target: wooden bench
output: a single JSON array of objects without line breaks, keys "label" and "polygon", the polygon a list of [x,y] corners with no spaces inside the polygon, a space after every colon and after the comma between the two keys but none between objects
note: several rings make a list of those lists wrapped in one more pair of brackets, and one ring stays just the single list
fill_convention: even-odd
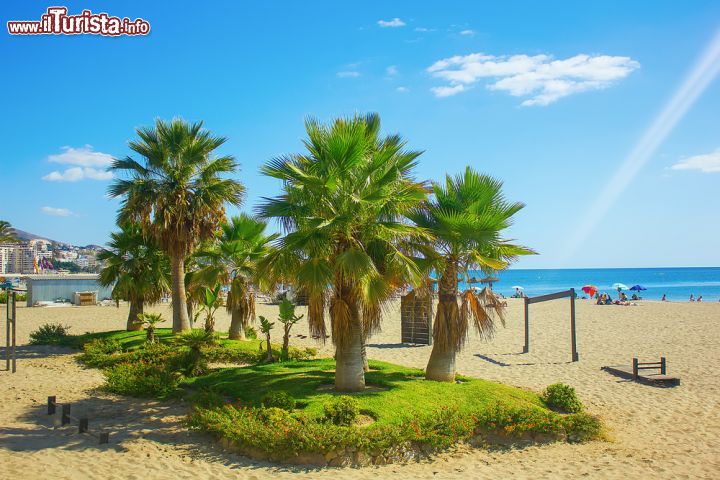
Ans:
[{"label": "wooden bench", "polygon": [[[637,382],[653,386],[676,386],[680,385],[680,378],[667,375],[667,362],[665,357],[661,357],[659,362],[640,362],[638,358],[633,358],[630,366],[623,365],[602,367],[601,369],[620,377],[630,379]],[[643,373],[647,370],[654,370],[658,373]]]}]

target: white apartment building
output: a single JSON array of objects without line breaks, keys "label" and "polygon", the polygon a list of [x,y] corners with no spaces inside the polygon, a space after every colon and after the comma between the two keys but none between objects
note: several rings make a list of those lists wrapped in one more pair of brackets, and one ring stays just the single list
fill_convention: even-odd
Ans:
[{"label": "white apartment building", "polygon": [[34,254],[33,249],[23,244],[14,244],[6,243],[0,245],[0,261],[3,263],[0,266],[0,273],[13,273],[30,274],[34,273]]}]

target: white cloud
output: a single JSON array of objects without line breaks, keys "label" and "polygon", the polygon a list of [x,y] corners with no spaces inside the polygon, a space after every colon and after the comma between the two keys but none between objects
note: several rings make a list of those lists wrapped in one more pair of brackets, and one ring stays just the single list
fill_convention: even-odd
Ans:
[{"label": "white cloud", "polygon": [[47,158],[51,162],[56,163],[73,165],[87,167],[108,167],[112,162],[114,158],[110,155],[105,153],[93,151],[92,145],[85,145],[84,147],[74,148],[66,146],[60,149],[64,151],[59,154],[51,155]]},{"label": "white cloud", "polygon": [[534,55],[495,56],[477,53],[464,56],[454,56],[437,61],[426,70],[434,76],[447,81],[450,85],[431,89],[437,97],[445,97],[465,91],[466,87],[485,79],[490,79],[487,89],[507,92],[514,97],[530,97],[522,102],[522,106],[548,105],[563,97],[584,91],[602,89],[610,86],[616,81],[625,77],[641,65],[629,57],[581,54],[562,60],[554,60],[550,55]]},{"label": "white cloud", "polygon": [[720,173],[720,149],[719,149],[712,153],[693,156],[680,161],[670,167],[674,170],[696,170],[705,173]]},{"label": "white cloud", "polygon": [[113,178],[112,172],[97,169],[90,167],[71,167],[61,172],[59,171],[53,171],[41,178],[47,181],[70,182],[77,182],[85,179],[98,180],[109,180]]},{"label": "white cloud", "polygon": [[402,19],[396,17],[391,20],[387,21],[383,20],[379,20],[377,23],[380,27],[387,28],[393,28],[402,27],[406,25],[406,23],[401,20]]},{"label": "white cloud", "polygon": [[458,85],[450,86],[434,87],[430,89],[435,95],[436,97],[440,98],[452,96],[462,92],[466,90],[465,86],[461,84],[456,84]]},{"label": "white cloud", "polygon": [[458,33],[460,33],[460,35],[467,36],[473,36],[475,35],[475,31],[471,29],[467,29],[462,31]]},{"label": "white cloud", "polygon": [[423,27],[417,27],[413,29],[416,32],[433,32],[436,30],[434,29]]},{"label": "white cloud", "polygon": [[396,88],[396,91],[400,93],[405,93],[409,92],[409,88],[402,86],[400,86]]},{"label": "white cloud", "polygon": [[52,216],[65,217],[70,217],[76,215],[71,211],[64,208],[59,208],[53,207],[45,206],[40,209],[44,214]]},{"label": "white cloud", "polygon": [[346,70],[348,71],[340,71],[336,73],[337,77],[342,78],[356,78],[360,76],[360,73],[356,71]]},{"label": "white cloud", "polygon": [[391,65],[386,68],[386,74],[389,76],[394,76],[398,74],[399,72],[397,66],[393,65]]},{"label": "white cloud", "polygon": [[71,165],[73,166],[62,171],[56,170],[42,177],[42,179],[47,181],[70,182],[77,182],[85,179],[98,180],[108,180],[113,178],[113,174],[105,170],[112,162],[114,158],[110,155],[105,153],[94,151],[92,146],[86,144],[84,147],[76,148],[66,146],[61,148],[62,153],[48,156],[48,161],[60,164]]}]

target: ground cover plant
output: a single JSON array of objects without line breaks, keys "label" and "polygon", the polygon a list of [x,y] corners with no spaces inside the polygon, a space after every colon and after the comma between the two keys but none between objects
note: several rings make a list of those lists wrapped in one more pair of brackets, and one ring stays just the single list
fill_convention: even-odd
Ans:
[{"label": "ground cover plant", "polygon": [[[486,439],[488,443],[512,441],[553,440],[585,441],[602,437],[602,426],[599,419],[586,413],[563,414],[550,408],[545,398],[532,392],[485,380],[463,377],[456,383],[426,381],[422,370],[371,360],[366,374],[367,390],[349,395],[342,395],[334,389],[334,359],[301,359],[313,353],[294,349],[296,356],[285,362],[265,363],[265,352],[260,350],[258,341],[242,341],[217,338],[212,342],[175,341],[194,334],[173,335],[171,329],[157,329],[155,344],[148,343],[142,331],[106,332],[64,337],[64,344],[85,349],[80,359],[90,366],[103,367],[107,380],[106,389],[114,393],[163,399],[172,396],[184,396],[193,406],[187,425],[233,443],[243,453],[289,462],[301,455],[332,456],[353,452],[388,461],[400,461],[408,457],[387,452],[409,451],[428,453],[449,447],[459,442]],[[202,362],[222,358],[245,363],[242,367],[192,370],[198,359],[198,351],[202,352]],[[279,346],[273,345],[274,354],[279,354]],[[197,344],[194,354],[190,343]]]}]

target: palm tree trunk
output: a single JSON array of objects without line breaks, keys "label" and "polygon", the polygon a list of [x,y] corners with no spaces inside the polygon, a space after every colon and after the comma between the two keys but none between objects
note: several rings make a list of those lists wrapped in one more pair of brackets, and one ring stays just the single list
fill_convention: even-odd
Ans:
[{"label": "palm tree trunk", "polygon": [[234,340],[246,340],[245,329],[245,324],[242,312],[238,309],[233,308],[231,312],[231,322],[229,330],[229,339]]},{"label": "palm tree trunk", "polygon": [[452,383],[455,379],[455,362],[458,346],[461,341],[457,336],[464,335],[459,327],[460,322],[457,295],[457,264],[450,259],[438,283],[439,299],[433,329],[433,347],[429,361],[426,367],[425,379]]},{"label": "palm tree trunk", "polygon": [[191,329],[187,308],[187,301],[185,287],[185,276],[184,259],[181,255],[175,254],[172,258],[172,293],[173,315],[173,332],[177,333],[189,330]]},{"label": "palm tree trunk", "polygon": [[129,314],[127,320],[127,331],[137,331],[142,329],[142,323],[138,316],[143,313],[144,309],[144,304],[143,300],[137,300],[133,301],[130,301],[130,309]]},{"label": "palm tree trunk", "polygon": [[364,391],[365,387],[363,352],[363,343],[364,345],[362,323],[357,306],[354,302],[350,302],[351,308],[351,313],[348,327],[349,329],[343,342],[338,344],[336,350],[336,364],[335,385],[336,391],[349,392]]}]

